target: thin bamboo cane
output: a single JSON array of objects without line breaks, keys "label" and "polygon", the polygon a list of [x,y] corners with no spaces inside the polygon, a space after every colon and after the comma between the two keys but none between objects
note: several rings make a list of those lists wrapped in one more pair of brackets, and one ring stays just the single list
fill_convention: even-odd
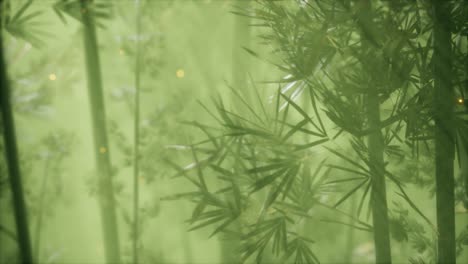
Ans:
[{"label": "thin bamboo cane", "polygon": [[81,0],[81,10],[83,22],[83,35],[89,98],[90,102],[93,128],[94,146],[94,151],[98,175],[99,200],[101,211],[101,223],[102,223],[106,257],[107,263],[115,264],[120,262],[119,238],[116,214],[116,209],[113,184],[112,180],[110,159],[106,125],[105,107],[103,95],[101,73],[96,33],[95,22],[92,12],[92,10],[89,6],[92,2],[89,0]]},{"label": "thin bamboo cane", "polygon": [[454,155],[455,141],[453,123],[454,125],[454,90],[451,83],[452,71],[452,62],[450,22],[450,1],[432,0],[433,8],[434,27],[433,31],[434,51],[433,56],[434,96],[435,143],[435,148],[436,156],[435,160],[436,168],[436,196],[437,226],[439,234],[438,241],[438,255],[437,259],[438,263],[456,263],[455,231],[454,166]]},{"label": "thin bamboo cane", "polygon": [[[356,244],[355,237],[355,232],[356,232],[355,228],[347,228],[348,232],[346,233],[345,252],[343,260],[347,262],[348,263],[352,263],[353,255],[353,250],[355,247],[355,242]],[[358,199],[357,195],[355,195],[351,197],[351,206],[350,211],[354,213],[357,209],[358,205]],[[354,225],[355,221],[351,218],[350,224]]]},{"label": "thin bamboo cane", "polygon": [[372,179],[371,200],[372,198],[372,211],[374,231],[374,238],[376,257],[376,263],[391,263],[391,255],[389,230],[388,209],[386,195],[386,188],[384,172],[384,142],[382,134],[378,127],[380,123],[380,114],[378,94],[372,93],[367,96],[367,113],[370,129],[375,131],[368,136],[369,159],[371,166],[370,170]]},{"label": "thin bamboo cane", "polygon": [[141,30],[141,17],[140,6],[141,4],[139,0],[136,0],[136,31],[137,38],[136,38],[135,75],[135,102],[134,135],[134,162],[133,167],[134,171],[133,184],[133,243],[132,247],[133,251],[133,263],[139,263],[138,249],[139,231],[139,158],[140,154],[139,147],[140,139],[139,141],[140,131],[140,78],[141,50],[141,36],[140,38]]},{"label": "thin bamboo cane", "polygon": [[[461,167],[461,171],[464,187],[465,196],[464,205],[465,209],[468,209],[468,144],[462,145],[466,141],[460,140],[460,144],[459,148],[460,148],[462,152]],[[465,74],[464,76],[465,80],[463,93],[464,97],[465,108],[464,110],[468,112],[466,97],[468,97],[468,60],[465,60],[464,66],[465,70]],[[465,36],[464,49],[465,54],[468,53],[468,35]],[[468,10],[468,0],[463,1],[463,12],[465,15]],[[465,115],[464,120],[468,120],[468,115]]]},{"label": "thin bamboo cane", "polygon": [[40,247],[41,237],[43,222],[43,211],[45,200],[46,193],[47,189],[47,185],[49,173],[48,174],[50,160],[47,156],[47,160],[45,161],[44,170],[41,186],[40,193],[38,211],[38,215],[36,221],[34,235],[34,242],[33,246],[35,253],[35,257],[33,258],[37,261],[36,262],[40,263]]},{"label": "thin bamboo cane", "polygon": [[[8,167],[9,179],[12,192],[13,207],[16,225],[16,229],[21,259],[23,263],[33,263],[33,259],[29,229],[28,225],[27,208],[26,208],[19,161],[19,156],[17,147],[16,136],[10,89],[7,77],[3,51],[3,37],[0,31],[0,97],[3,126],[3,133],[5,148],[6,159]],[[1,1],[0,6],[2,6]]]},{"label": "thin bamboo cane", "polygon": [[[392,263],[390,240],[388,212],[385,177],[384,170],[384,139],[381,131],[379,127],[381,122],[380,111],[380,102],[377,90],[373,87],[368,87],[369,93],[365,95],[366,111],[368,122],[369,130],[374,131],[367,136],[368,144],[368,152],[370,167],[371,179],[371,205],[374,230],[374,238],[376,263]],[[359,3],[359,17],[362,27],[368,27],[372,24],[371,17],[371,4],[370,0],[361,0]],[[361,33],[361,39],[364,49],[367,46],[372,45],[366,37],[366,33]]]}]

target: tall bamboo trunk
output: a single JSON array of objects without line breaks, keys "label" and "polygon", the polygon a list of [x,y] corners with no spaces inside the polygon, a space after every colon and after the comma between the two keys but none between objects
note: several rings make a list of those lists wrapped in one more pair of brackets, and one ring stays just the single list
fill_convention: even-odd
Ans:
[{"label": "tall bamboo trunk", "polygon": [[374,231],[374,239],[376,259],[376,263],[391,263],[391,255],[388,213],[386,193],[386,187],[384,171],[384,141],[380,128],[379,130],[380,120],[380,110],[379,99],[377,93],[370,93],[367,97],[367,115],[370,129],[373,131],[368,137],[368,147],[369,161],[371,165],[370,169],[372,180],[371,198],[372,202],[372,211]]},{"label": "tall bamboo trunk", "polygon": [[92,1],[86,0],[81,0],[81,10],[83,22],[83,33],[89,97],[91,109],[94,143],[94,152],[98,175],[99,202],[101,210],[101,220],[103,231],[103,235],[105,246],[105,251],[107,263],[120,263],[119,240],[116,213],[116,209],[112,177],[106,126],[106,118],[99,58],[95,23],[91,9],[89,7]]},{"label": "tall bamboo trunk", "polygon": [[[369,91],[365,97],[366,108],[366,112],[370,134],[368,136],[368,155],[370,164],[371,182],[371,204],[374,232],[374,239],[376,263],[392,263],[389,227],[388,211],[386,191],[384,156],[384,139],[380,127],[381,118],[380,115],[380,101],[377,90],[373,87],[368,87]],[[372,26],[371,13],[372,9],[370,0],[362,0],[359,2],[358,13],[361,24],[362,30],[366,30],[367,34],[361,32],[362,48],[373,48],[368,38],[372,31]]]},{"label": "tall bamboo trunk", "polygon": [[438,263],[456,263],[455,233],[454,168],[454,130],[453,126],[454,122],[454,90],[451,83],[452,70],[451,53],[451,34],[449,26],[450,12],[449,1],[433,0],[434,34],[433,72],[434,80],[434,110],[435,130],[436,196],[437,226],[439,234],[438,241]]},{"label": "tall bamboo trunk", "polygon": [[[464,201],[464,205],[465,209],[468,209],[468,140],[460,140],[460,149],[462,149],[463,157],[461,164],[461,175],[463,180],[464,186],[464,195],[465,193]],[[468,60],[465,60],[464,66],[465,72],[464,79],[465,77],[464,86],[464,93],[462,94],[464,97],[464,102],[465,106],[464,108],[465,114],[464,112],[463,118],[464,122],[468,122],[468,102],[466,101],[468,96]],[[465,36],[464,49],[466,55],[468,52],[468,35]],[[468,0],[464,0],[463,5],[463,13],[466,13],[468,10]],[[468,135],[462,135],[467,137]],[[463,44],[463,38],[462,41]]]},{"label": "tall bamboo trunk", "polygon": [[458,141],[460,145],[456,146],[459,148],[459,152],[460,176],[462,178],[464,189],[464,198],[463,202],[465,209],[468,209],[468,148],[466,140],[464,140],[462,135],[458,135]]},{"label": "tall bamboo trunk", "polygon": [[[21,260],[24,263],[33,263],[33,259],[28,224],[27,212],[22,184],[18,153],[15,128],[9,83],[8,82],[3,51],[3,37],[0,31],[0,80],[1,84],[0,91],[0,100],[3,125],[3,131],[5,150],[6,160],[8,169],[10,185],[12,193],[13,206],[16,225],[17,238],[20,252]],[[0,29],[4,26],[0,24]],[[0,7],[2,4],[0,0]]]},{"label": "tall bamboo trunk", "polygon": [[137,36],[136,41],[135,72],[135,96],[134,130],[134,151],[133,192],[133,243],[132,247],[133,253],[133,263],[135,264],[139,263],[139,224],[140,220],[139,215],[139,165],[140,153],[139,149],[140,139],[140,78],[141,50],[141,23],[140,0],[136,0],[136,34]]}]

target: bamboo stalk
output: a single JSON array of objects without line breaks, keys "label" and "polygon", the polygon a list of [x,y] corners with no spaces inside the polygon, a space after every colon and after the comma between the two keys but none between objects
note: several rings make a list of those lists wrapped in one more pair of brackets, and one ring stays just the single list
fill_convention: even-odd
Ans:
[{"label": "bamboo stalk", "polygon": [[438,241],[438,255],[437,259],[438,263],[456,263],[455,233],[454,170],[454,117],[453,113],[454,101],[454,90],[451,82],[452,70],[451,34],[449,26],[450,16],[450,10],[449,1],[433,0],[434,36],[433,70],[434,80],[434,109],[435,131],[435,149],[436,155],[435,159],[436,171],[436,196],[437,226],[439,234]]},{"label": "bamboo stalk", "polygon": [[[353,256],[353,252],[355,245],[356,241],[355,240],[355,228],[348,228],[347,230],[345,246],[345,252],[343,260],[348,263],[352,263]],[[351,206],[350,211],[354,213],[357,209],[358,205],[358,200],[356,195],[351,196]],[[356,220],[352,219],[351,219],[349,225],[354,225]]]},{"label": "bamboo stalk", "polygon": [[[368,142],[368,152],[369,162],[371,165],[369,169],[371,174],[371,205],[374,230],[374,239],[376,263],[392,263],[389,227],[388,210],[386,191],[384,159],[384,139],[380,127],[381,120],[380,113],[380,102],[377,90],[373,87],[368,87],[369,92],[365,97],[367,119],[370,133],[367,138]],[[372,24],[371,17],[371,4],[370,0],[361,0],[359,3],[359,18],[361,25],[367,33],[361,32],[361,39],[363,44],[363,48],[369,47],[371,44],[369,39],[367,39]]]},{"label": "bamboo stalk", "polygon": [[41,235],[43,219],[43,210],[45,199],[47,187],[49,172],[48,174],[50,160],[47,156],[47,160],[45,161],[43,177],[41,185],[38,210],[38,216],[36,220],[34,235],[34,241],[33,248],[35,252],[35,256],[34,258],[39,264],[40,262],[40,249]]},{"label": "bamboo stalk", "polygon": [[[374,238],[376,257],[376,263],[391,263],[391,254],[389,229],[388,210],[386,194],[386,186],[384,172],[384,140],[380,129],[375,129],[377,130],[368,136],[368,147],[369,161],[371,165],[370,170],[372,179],[371,186],[372,211],[374,231]],[[380,123],[380,107],[377,93],[372,93],[367,96],[367,115],[370,128],[373,129],[378,127]]]},{"label": "bamboo stalk", "polygon": [[[464,190],[465,196],[464,205],[465,209],[468,209],[468,151],[468,145],[461,145],[465,143],[463,140],[459,140],[460,144],[459,148],[462,150],[461,168],[461,172],[464,185]],[[464,73],[465,80],[463,93],[464,99],[468,96],[468,60],[465,60],[464,66],[465,70],[465,75]],[[463,13],[466,13],[468,10],[468,0],[463,1]],[[468,53],[468,34],[465,38],[465,47],[464,51]],[[465,101],[465,111],[468,111],[468,109]],[[468,116],[466,114],[463,120],[467,120]]]},{"label": "bamboo stalk", "polygon": [[116,213],[116,209],[113,184],[112,179],[106,124],[105,106],[104,102],[102,84],[100,64],[97,41],[95,23],[92,12],[89,6],[92,2],[89,0],[81,0],[81,10],[83,22],[83,35],[89,98],[90,102],[93,128],[94,146],[94,151],[98,175],[99,202],[101,210],[101,221],[103,229],[103,235],[105,247],[106,261],[113,264],[120,263],[119,240]]},{"label": "bamboo stalk", "polygon": [[141,34],[140,1],[136,0],[136,28],[137,34],[136,51],[135,64],[136,62],[135,77],[135,100],[134,137],[134,163],[133,170],[134,168],[133,187],[133,246],[132,244],[133,252],[133,263],[135,264],[139,263],[138,249],[139,221],[139,157],[140,153],[139,149],[140,121],[140,67],[141,61],[140,44],[141,40],[140,35]]},{"label": "bamboo stalk", "polygon": [[460,173],[463,180],[464,190],[464,205],[465,209],[468,209],[468,154],[467,152],[468,146],[460,145],[464,143],[465,142],[461,140],[461,136],[459,136],[460,140],[460,144],[459,148],[460,154],[460,161],[461,165],[460,169]]},{"label": "bamboo stalk", "polygon": [[[33,263],[33,259],[30,236],[28,225],[27,210],[25,203],[24,193],[22,184],[18,150],[17,145],[15,128],[10,89],[7,76],[3,51],[3,37],[0,31],[0,80],[1,84],[0,91],[0,97],[3,126],[3,135],[4,139],[6,160],[7,164],[12,195],[14,214],[16,225],[16,229],[21,259],[23,263]],[[2,6],[1,1],[0,6]]]}]

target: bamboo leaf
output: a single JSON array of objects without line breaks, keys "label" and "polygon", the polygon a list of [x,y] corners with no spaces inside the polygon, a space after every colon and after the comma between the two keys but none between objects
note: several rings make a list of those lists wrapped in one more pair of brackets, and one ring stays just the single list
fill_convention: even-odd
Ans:
[{"label": "bamboo leaf", "polygon": [[260,190],[274,182],[276,179],[280,177],[288,171],[288,169],[281,169],[268,176],[262,178],[256,181],[251,188],[252,190],[251,189],[250,193],[253,193],[259,190]]},{"label": "bamboo leaf", "polygon": [[338,206],[353,194],[358,190],[366,183],[368,182],[368,178],[357,185],[347,193],[337,202],[334,204],[336,205],[332,206],[336,208]]},{"label": "bamboo leaf", "polygon": [[323,138],[325,139],[318,140],[310,143],[299,145],[295,145],[295,147],[294,151],[298,151],[311,148],[317,146],[326,142],[330,140],[327,138]]},{"label": "bamboo leaf", "polygon": [[303,116],[303,118],[309,121],[319,132],[322,136],[323,137],[325,137],[324,132],[325,131],[321,131],[319,127],[315,124],[310,116],[298,105],[288,97],[286,96],[282,93],[280,93],[281,97],[283,97],[288,103],[288,105],[290,105]]}]

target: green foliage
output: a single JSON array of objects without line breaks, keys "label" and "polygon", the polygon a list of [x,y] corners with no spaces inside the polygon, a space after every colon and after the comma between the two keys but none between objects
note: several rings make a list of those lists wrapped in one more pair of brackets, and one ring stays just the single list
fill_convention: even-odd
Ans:
[{"label": "green foliage", "polygon": [[[87,101],[83,96],[82,56],[77,56],[82,25],[97,27],[98,43],[87,50],[102,57],[102,67],[88,63],[89,73],[95,73],[102,68],[102,100],[106,105],[107,117],[100,118],[101,132],[110,138],[102,152],[113,150],[108,185],[113,184],[117,210],[115,219],[124,235],[112,242],[120,243],[122,261],[148,263],[219,262],[216,247],[220,243],[220,259],[226,262],[226,247],[243,263],[370,263],[390,246],[377,242],[389,237],[393,262],[436,263],[441,251],[437,246],[440,234],[435,225],[434,199],[440,190],[434,180],[436,149],[437,110],[435,45],[433,3],[425,0],[401,1],[328,0],[266,1],[161,1],[55,0],[51,2],[0,0],[5,43],[15,116],[19,123],[20,160],[32,233],[35,259],[47,263],[74,261],[101,261],[105,253],[96,227],[100,225],[87,198],[101,198],[100,182],[91,168],[89,135],[79,129],[90,121],[85,112]],[[449,1],[453,95],[456,168],[454,204],[456,208],[457,234],[454,246],[460,261],[466,255],[467,233],[464,220],[468,203],[467,42],[466,1]],[[0,162],[0,206],[5,213],[0,216],[0,262],[16,262],[19,258],[13,218],[6,163]],[[238,27],[235,16],[226,15],[229,11],[236,16],[247,17],[255,37],[247,47],[226,29]],[[51,231],[64,220],[79,218],[76,227],[86,226],[84,230]],[[235,68],[242,51],[253,58],[247,66]],[[72,134],[61,130],[66,126],[75,128]],[[190,203],[191,213],[186,212],[185,201]],[[216,235],[220,240],[205,240]],[[141,101],[134,98],[141,92]]]},{"label": "green foliage", "polygon": [[28,42],[32,45],[36,47],[40,47],[44,45],[42,38],[49,36],[47,32],[40,28],[42,25],[42,23],[38,22],[38,18],[42,15],[43,11],[40,10],[31,12],[29,10],[32,4],[33,4],[33,0],[19,1],[17,2],[22,2],[20,6],[18,6],[11,1],[6,0],[1,3],[2,5],[0,9],[2,13],[2,23],[1,23],[5,30],[9,32],[13,36],[24,40]]},{"label": "green foliage", "polygon": [[112,3],[108,1],[102,1],[84,0],[88,3],[86,9],[82,8],[81,4],[81,0],[59,0],[53,5],[53,9],[59,17],[63,23],[67,23],[64,13],[81,22],[82,22],[82,13],[88,12],[92,15],[93,19],[97,26],[101,28],[105,28],[103,22],[103,21],[111,19],[113,15]]},{"label": "green foliage", "polygon": [[[373,9],[368,23],[363,20],[359,5],[346,1],[309,1],[298,3],[269,1],[258,3],[253,15],[246,12],[234,12],[240,15],[250,16],[258,21],[255,25],[268,29],[260,37],[280,59],[271,62],[287,75],[278,82],[283,86],[277,93],[275,107],[264,108],[262,100],[256,102],[260,107],[256,110],[240,98],[239,102],[244,105],[246,111],[237,113],[227,109],[221,102],[214,102],[218,115],[211,114],[218,124],[213,128],[195,123],[191,123],[204,131],[207,140],[187,146],[195,153],[203,153],[205,158],[199,158],[194,153],[194,163],[184,168],[178,167],[179,175],[186,177],[201,190],[196,194],[202,196],[231,191],[237,204],[250,199],[258,192],[262,194],[264,201],[256,222],[258,226],[266,222],[265,211],[280,204],[305,214],[313,207],[299,202],[298,197],[294,197],[295,186],[304,185],[299,176],[317,160],[309,157],[322,144],[329,144],[328,150],[340,160],[347,162],[351,167],[330,163],[329,168],[352,176],[318,183],[318,191],[330,186],[344,185],[346,190],[334,200],[334,208],[340,206],[356,193],[361,193],[357,214],[359,216],[367,198],[369,205],[368,217],[375,198],[371,193],[376,171],[381,171],[394,185],[396,195],[400,197],[433,229],[432,223],[411,199],[405,190],[405,183],[432,186],[432,180],[425,179],[426,175],[405,177],[400,173],[395,176],[390,162],[405,162],[399,166],[413,166],[420,163],[419,156],[430,157],[432,150],[429,142],[433,130],[432,85],[431,72],[429,68],[432,53],[430,20],[425,13],[427,7],[416,2],[404,4],[378,3]],[[409,241],[410,233],[421,234],[421,225],[406,221],[407,214],[399,210],[398,217],[392,217],[390,221],[392,233],[398,242]],[[364,139],[378,130],[382,132],[385,163],[382,169],[373,163],[372,152]],[[235,220],[241,212],[229,210],[226,204],[222,210],[229,213],[214,215],[212,220],[194,228],[201,228],[226,218],[226,223],[216,227],[216,233]],[[224,174],[219,179],[236,186],[210,191],[205,182],[205,171]],[[375,127],[366,113],[369,103],[366,98],[370,95],[377,95],[369,100],[377,100],[383,117]],[[266,235],[263,239],[242,249],[248,257],[257,251],[257,262],[261,261],[263,252],[270,238]],[[357,155],[358,161],[351,159],[339,149],[330,146],[350,138],[349,148]],[[282,226],[267,222],[277,229],[269,236],[279,239]],[[187,173],[196,170],[200,180],[193,179]],[[205,207],[200,197],[195,212]],[[312,116],[307,104],[299,103],[299,98],[312,105]],[[262,59],[255,51],[245,48],[248,53]],[[219,168],[221,164],[227,163],[230,159],[234,160],[227,167]],[[213,144],[213,149],[200,148],[206,144]],[[332,138],[328,136],[332,130],[339,130]],[[285,249],[276,244],[274,252]],[[316,137],[312,142],[303,141],[309,137]],[[334,188],[331,193],[339,193],[340,189]],[[426,149],[421,152],[420,141]],[[303,193],[314,193],[307,188]],[[323,112],[329,120],[323,121]],[[328,126],[330,120],[335,127]]]}]

